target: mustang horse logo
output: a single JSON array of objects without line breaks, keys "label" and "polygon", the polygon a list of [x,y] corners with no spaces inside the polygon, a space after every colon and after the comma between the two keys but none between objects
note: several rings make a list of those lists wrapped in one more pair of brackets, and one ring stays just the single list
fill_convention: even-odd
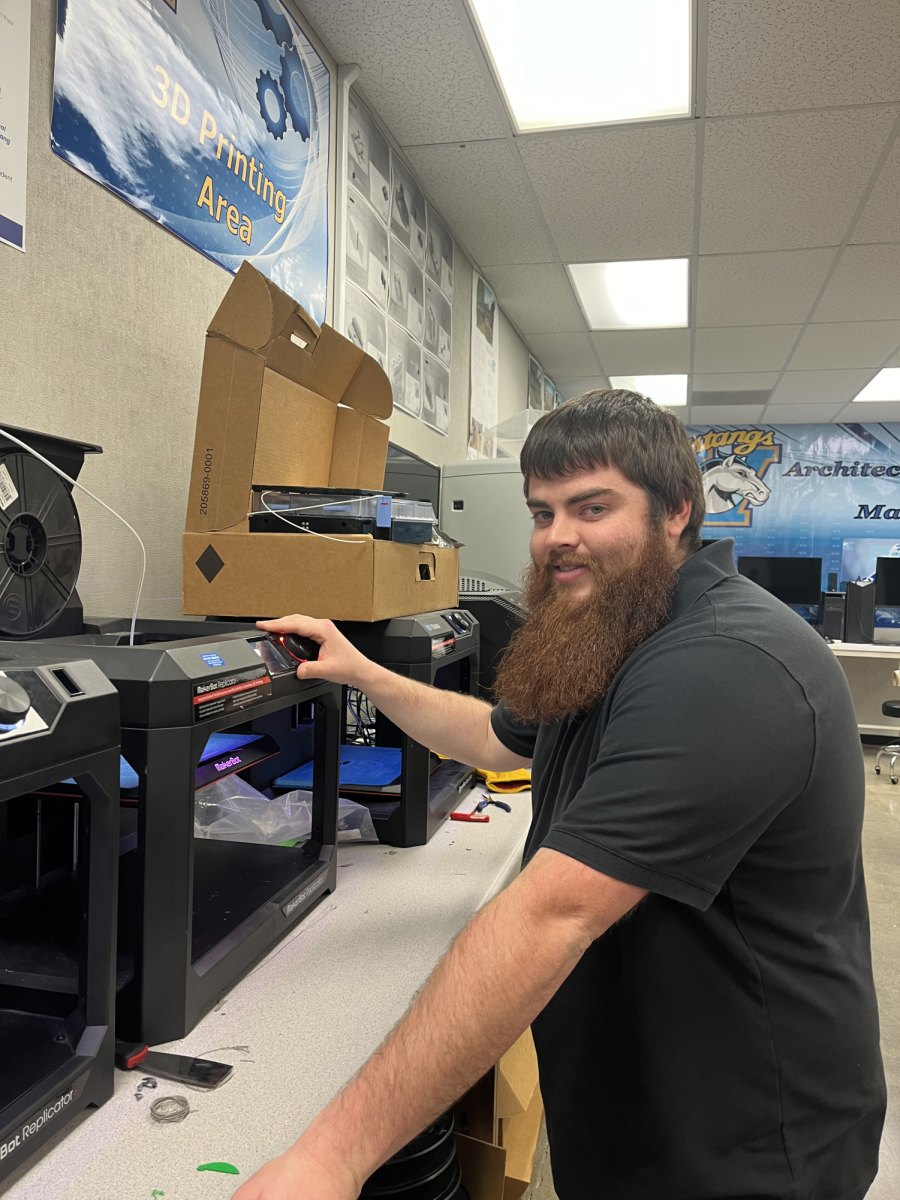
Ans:
[{"label": "mustang horse logo", "polygon": [[771,484],[765,481],[770,467],[782,461],[782,446],[773,428],[706,427],[692,430],[692,447],[696,453],[702,476],[706,506],[705,526],[748,530],[753,524],[753,513],[767,504],[773,494]]},{"label": "mustang horse logo", "polygon": [[770,498],[771,490],[762,480],[757,472],[747,461],[733,454],[724,459],[709,459],[701,468],[703,479],[707,514],[711,515],[725,512],[736,507],[742,497],[755,507],[763,505]]}]

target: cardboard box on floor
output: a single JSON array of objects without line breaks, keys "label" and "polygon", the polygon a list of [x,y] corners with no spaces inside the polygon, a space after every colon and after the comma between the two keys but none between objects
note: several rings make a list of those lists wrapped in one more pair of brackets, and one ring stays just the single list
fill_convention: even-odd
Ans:
[{"label": "cardboard box on floor", "polygon": [[327,488],[383,488],[392,399],[389,380],[377,362],[329,326],[318,326],[296,302],[246,262],[240,268],[207,330],[183,550],[183,610],[186,614],[235,617],[276,616],[293,611],[334,619],[370,621],[454,606],[458,603],[458,551],[435,545],[415,546],[355,536],[330,540],[308,534],[250,534],[248,517],[253,486]]},{"label": "cardboard box on floor", "polygon": [[543,1112],[534,1042],[529,1028],[490,1071],[455,1106],[457,1124],[456,1147],[462,1170],[463,1183],[472,1200],[519,1200],[531,1182],[533,1163]]}]

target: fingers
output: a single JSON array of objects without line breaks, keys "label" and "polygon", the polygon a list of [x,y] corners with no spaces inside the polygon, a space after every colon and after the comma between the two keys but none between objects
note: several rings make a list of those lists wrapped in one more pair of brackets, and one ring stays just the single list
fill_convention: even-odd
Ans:
[{"label": "fingers", "polygon": [[334,628],[331,621],[316,619],[299,614],[292,614],[281,618],[256,622],[257,628],[267,632],[292,633],[312,638],[321,644]]},{"label": "fingers", "polygon": [[298,667],[296,673],[298,679],[306,679],[329,678],[323,671],[318,670],[318,660],[312,661],[307,660],[301,663]]}]

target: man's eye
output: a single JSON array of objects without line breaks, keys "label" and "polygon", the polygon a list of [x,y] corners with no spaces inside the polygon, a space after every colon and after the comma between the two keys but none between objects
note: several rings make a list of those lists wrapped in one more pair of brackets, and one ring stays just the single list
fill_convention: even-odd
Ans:
[{"label": "man's eye", "polygon": [[596,516],[601,514],[605,511],[605,507],[601,505],[592,505],[587,508],[588,515]]},{"label": "man's eye", "polygon": [[553,513],[547,511],[535,511],[532,515],[535,522],[549,521],[552,520]]}]

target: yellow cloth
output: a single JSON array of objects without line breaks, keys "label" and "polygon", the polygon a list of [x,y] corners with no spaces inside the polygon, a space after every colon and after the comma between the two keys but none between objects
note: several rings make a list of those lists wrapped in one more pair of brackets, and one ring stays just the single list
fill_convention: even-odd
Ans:
[{"label": "yellow cloth", "polygon": [[[475,773],[485,780],[488,790],[497,793],[514,793],[531,789],[531,772],[526,769],[519,769],[507,772],[495,772],[476,768]],[[431,751],[443,760],[447,761],[447,756]]]},{"label": "yellow cloth", "polygon": [[485,780],[488,790],[497,793],[514,793],[531,789],[531,772],[526,769],[519,769],[507,772],[494,772],[477,768],[476,773]]}]

